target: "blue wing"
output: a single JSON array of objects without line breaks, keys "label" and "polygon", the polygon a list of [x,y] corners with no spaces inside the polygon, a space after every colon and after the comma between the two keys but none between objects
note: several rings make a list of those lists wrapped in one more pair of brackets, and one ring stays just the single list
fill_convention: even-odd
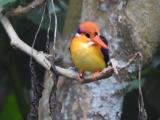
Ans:
[{"label": "blue wing", "polygon": [[[107,65],[110,59],[109,54],[109,49],[103,48],[101,48],[101,50],[104,56],[104,58],[106,65]],[[101,40],[103,40],[103,41],[107,46],[108,44],[108,42],[104,36],[100,36]]]}]

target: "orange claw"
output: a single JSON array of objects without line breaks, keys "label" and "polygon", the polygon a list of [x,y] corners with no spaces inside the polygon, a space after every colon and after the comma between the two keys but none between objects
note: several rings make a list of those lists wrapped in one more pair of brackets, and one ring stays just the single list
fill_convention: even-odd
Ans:
[{"label": "orange claw", "polygon": [[77,78],[80,82],[81,79],[81,77],[82,79],[84,75],[84,71],[81,70],[77,76]]},{"label": "orange claw", "polygon": [[98,74],[99,76],[100,71],[97,71],[93,73],[92,80],[95,81],[96,81]]}]

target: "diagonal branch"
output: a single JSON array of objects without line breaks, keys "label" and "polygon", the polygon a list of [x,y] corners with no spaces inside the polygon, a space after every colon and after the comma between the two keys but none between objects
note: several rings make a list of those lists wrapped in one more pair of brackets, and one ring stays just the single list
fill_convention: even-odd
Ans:
[{"label": "diagonal branch", "polygon": [[[49,60],[47,59],[49,55],[42,52],[43,51],[38,51],[34,49],[33,49],[19,38],[17,34],[11,24],[7,17],[5,16],[0,12],[0,21],[4,28],[6,32],[10,39],[10,44],[15,47],[19,49],[27,54],[31,56],[41,65],[46,69],[50,71],[51,69],[51,64]],[[75,70],[68,69],[70,68],[66,69],[58,66],[55,66],[58,73],[63,76],[68,78],[76,80],[79,73],[74,71]],[[110,66],[100,72],[96,77],[97,79],[95,80],[99,80],[110,77],[114,72],[114,68]],[[86,83],[93,82],[92,77],[93,79],[93,74],[89,74],[91,75],[83,75],[85,76],[78,81],[81,83]],[[122,66],[118,66],[119,70],[120,70],[126,67],[134,61],[136,57],[130,59],[129,62]],[[137,54],[135,54],[135,56],[139,55]]]},{"label": "diagonal branch", "polygon": [[[38,51],[34,49],[33,49],[19,38],[17,34],[11,24],[7,17],[5,16],[1,13],[0,14],[0,21],[2,24],[11,41],[10,42],[11,45],[19,49],[27,54],[31,56],[41,65],[46,69],[49,70],[51,69],[51,64],[47,58],[48,55],[40,51]],[[59,74],[68,78],[72,79],[76,79],[78,75],[78,73],[70,69],[60,68],[62,67],[56,66],[56,68]],[[97,77],[97,79],[101,79],[104,78],[111,76],[111,71],[113,71],[112,68],[106,68],[105,70],[100,73]],[[86,79],[87,82],[91,82],[92,78],[92,75],[88,75],[90,76],[83,76],[85,77],[81,79],[80,82],[84,83]],[[109,72],[109,74],[106,73]]]},{"label": "diagonal branch", "polygon": [[28,4],[29,5],[23,6],[19,5],[18,7],[8,12],[7,13],[8,16],[15,16],[29,12],[30,10],[37,7],[38,6],[42,5],[45,0],[33,0],[33,1]]}]

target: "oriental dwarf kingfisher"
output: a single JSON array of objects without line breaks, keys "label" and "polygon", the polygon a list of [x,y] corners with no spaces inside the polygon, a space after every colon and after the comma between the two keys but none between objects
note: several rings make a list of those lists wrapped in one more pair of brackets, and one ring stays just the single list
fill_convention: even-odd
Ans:
[{"label": "oriental dwarf kingfisher", "polygon": [[[75,65],[79,70],[81,73],[85,71],[95,72],[100,71],[106,67],[109,61],[109,50],[107,41],[104,37],[100,35],[100,30],[98,26],[95,22],[90,21],[86,21],[81,23],[80,24],[77,31],[77,32],[72,39],[70,45],[70,51],[72,60]],[[81,74],[80,77],[82,77]]]}]

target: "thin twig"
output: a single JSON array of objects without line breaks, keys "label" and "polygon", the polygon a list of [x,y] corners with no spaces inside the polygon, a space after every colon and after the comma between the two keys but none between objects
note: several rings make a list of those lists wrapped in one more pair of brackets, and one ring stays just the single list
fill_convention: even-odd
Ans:
[{"label": "thin twig", "polygon": [[138,56],[141,55],[141,52],[137,52],[132,56],[133,57],[129,59],[128,62],[123,65],[119,66],[117,66],[119,70],[121,70],[128,67],[131,63],[135,61]]},{"label": "thin twig", "polygon": [[55,25],[54,32],[54,40],[53,45],[54,43],[53,47],[54,52],[55,54],[55,47],[56,41],[57,27],[57,17],[55,9],[55,6],[53,0],[51,0],[51,2],[54,14],[54,18],[55,22],[54,27]]},{"label": "thin twig", "polygon": [[143,95],[141,87],[141,68],[143,67],[141,67],[143,59],[143,57],[141,53],[139,53],[138,56],[139,56],[138,71],[139,71],[138,74],[139,88],[138,86],[139,90],[138,102],[139,114],[138,116],[139,120],[147,120],[147,115],[144,105]]},{"label": "thin twig", "polygon": [[52,19],[50,10],[49,9],[48,7],[48,12],[49,16],[48,14],[49,19],[49,23],[47,31],[47,35],[46,48],[48,54],[49,52],[49,47],[50,37],[50,33],[51,23]]},{"label": "thin twig", "polygon": [[33,0],[33,1],[28,4],[29,5],[23,6],[19,5],[18,7],[6,13],[7,16],[15,16],[26,13],[35,8],[41,5],[42,5],[45,0]]}]

